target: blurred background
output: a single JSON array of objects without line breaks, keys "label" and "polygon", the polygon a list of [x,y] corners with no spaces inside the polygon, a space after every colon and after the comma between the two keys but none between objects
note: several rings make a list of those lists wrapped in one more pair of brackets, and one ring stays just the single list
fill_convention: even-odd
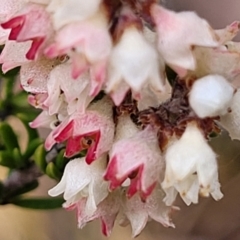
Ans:
[{"label": "blurred background", "polygon": [[[182,211],[176,212],[173,216],[173,220],[176,226],[174,229],[165,228],[158,224],[151,221],[137,239],[139,240],[240,240],[240,151],[240,141],[231,141],[225,132],[221,136],[211,141],[212,146],[219,157],[219,170],[220,180],[224,197],[221,201],[216,202],[210,198],[201,198],[199,204],[188,207],[178,198],[176,205],[180,207]],[[6,206],[0,206],[0,240],[102,240],[107,238],[101,235],[100,226],[99,222],[90,223],[82,230],[77,229],[77,222],[75,212],[68,212],[61,209],[49,211],[32,211],[8,205]],[[177,11],[186,10],[194,10],[202,17],[208,20],[214,28],[222,28],[233,21],[240,19],[240,0],[166,0],[166,6]],[[121,228],[116,221],[110,240],[126,240],[131,239],[131,227]],[[41,182],[41,188],[38,188],[33,194],[39,196],[46,195],[48,189],[57,184],[46,177],[42,177]],[[23,136],[22,142],[23,148],[25,143],[24,134],[20,131],[21,127],[12,120],[11,120],[19,135]],[[0,168],[0,177],[3,179],[5,174],[5,168]]]}]

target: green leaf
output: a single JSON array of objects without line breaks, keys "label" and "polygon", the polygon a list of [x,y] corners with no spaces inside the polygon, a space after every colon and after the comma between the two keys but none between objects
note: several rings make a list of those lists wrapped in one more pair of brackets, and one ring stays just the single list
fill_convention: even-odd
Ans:
[{"label": "green leaf", "polygon": [[44,210],[48,210],[52,209],[61,208],[64,201],[62,198],[17,198],[19,199],[14,199],[11,203],[20,207],[28,208],[31,209]]},{"label": "green leaf", "polygon": [[63,170],[65,166],[68,161],[64,156],[65,149],[62,149],[58,154],[55,161],[56,165],[57,168],[61,170]]},{"label": "green leaf", "polygon": [[12,152],[16,167],[17,168],[21,168],[25,166],[27,162],[28,164],[29,162],[29,160],[28,159],[24,159],[19,148],[14,148]]},{"label": "green leaf", "polygon": [[46,155],[47,153],[45,149],[43,144],[39,145],[41,146],[38,146],[34,153],[34,157],[33,155],[34,161],[36,164],[40,169],[43,173],[45,173],[47,165],[46,159]]},{"label": "green leaf", "polygon": [[62,177],[62,173],[60,171],[53,162],[51,162],[47,165],[46,170],[46,174],[50,177],[54,179],[58,180]]},{"label": "green leaf", "polygon": [[9,124],[5,122],[1,122],[0,125],[0,138],[3,140],[4,144],[5,145],[7,150],[11,152],[14,150],[12,149],[19,148],[18,139],[15,133],[12,128]]},{"label": "green leaf", "polygon": [[33,155],[35,151],[39,146],[40,145],[43,143],[43,140],[39,138],[35,138],[37,139],[34,139],[30,142],[29,143],[26,150],[23,155],[24,160],[25,159],[28,159]]},{"label": "green leaf", "polygon": [[0,150],[0,165],[10,168],[16,168],[16,166],[14,158],[11,152],[10,152],[6,150],[2,150],[1,152]]}]

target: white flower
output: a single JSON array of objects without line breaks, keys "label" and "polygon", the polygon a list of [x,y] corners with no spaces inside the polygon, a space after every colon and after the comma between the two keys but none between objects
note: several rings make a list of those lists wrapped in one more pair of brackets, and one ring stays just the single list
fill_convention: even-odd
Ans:
[{"label": "white flower", "polygon": [[219,188],[216,156],[212,149],[211,149],[203,135],[195,123],[189,123],[185,131],[179,140],[175,140],[167,149],[166,154],[166,171],[164,180],[162,186],[167,195],[165,202],[170,205],[175,199],[176,195],[173,188],[180,192],[180,194],[185,201],[185,195],[187,198],[186,204],[197,203],[198,199],[198,192],[205,196],[211,194],[215,200],[221,199],[222,195]]},{"label": "white flower", "polygon": [[[156,92],[160,92],[165,88],[163,88],[165,79],[164,78],[164,65],[160,61],[157,54],[152,44],[146,40],[143,33],[136,24],[130,22],[123,30],[122,36],[120,37],[119,42],[115,45],[113,49],[110,57],[109,68],[109,78],[107,84],[106,91],[110,93],[116,105],[120,104],[125,96],[126,92],[131,88],[135,94],[139,94],[144,86],[148,86]],[[126,16],[130,15],[129,19],[133,21],[135,16],[127,11],[124,12],[122,17],[128,19]]]},{"label": "white flower", "polygon": [[69,162],[65,168],[63,176],[60,182],[53,188],[48,192],[50,196],[56,196],[64,193],[63,197],[66,201],[64,205],[66,207],[70,206],[75,203],[76,203],[81,199],[85,197],[87,198],[86,207],[88,214],[92,214],[97,209],[97,205],[104,199],[108,196],[108,184],[103,180],[102,176],[105,169],[106,163],[106,155],[104,155],[95,162],[90,165],[86,164],[85,158],[77,158]]},{"label": "white flower", "polygon": [[209,75],[195,81],[189,95],[189,101],[190,105],[199,118],[212,117],[226,114],[231,102],[233,96],[234,90],[230,83],[223,77],[219,75]]}]

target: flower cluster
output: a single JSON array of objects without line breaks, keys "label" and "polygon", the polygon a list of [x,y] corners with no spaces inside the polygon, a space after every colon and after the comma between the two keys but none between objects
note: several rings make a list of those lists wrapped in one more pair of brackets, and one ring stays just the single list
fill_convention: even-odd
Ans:
[{"label": "flower cluster", "polygon": [[[20,66],[20,79],[22,88],[29,93],[29,103],[43,112],[29,125],[34,128],[47,127],[51,130],[45,142],[45,147],[48,151],[57,143],[66,143],[65,156],[73,159],[67,164],[61,182],[48,192],[52,197],[63,193],[66,201],[63,207],[67,209],[76,209],[80,228],[90,221],[100,219],[102,223],[102,230],[105,235],[110,235],[117,214],[121,215],[120,224],[131,223],[133,236],[137,236],[145,226],[148,220],[152,219],[166,226],[175,227],[170,218],[178,192],[187,205],[198,202],[199,195],[213,197],[216,201],[223,197],[218,179],[217,156],[208,144],[211,135],[220,133],[222,127],[228,131],[233,139],[240,139],[240,109],[239,105],[240,91],[233,84],[240,72],[240,44],[232,41],[240,27],[240,23],[236,21],[221,30],[213,30],[208,22],[193,12],[184,12],[176,13],[166,9],[154,0],[1,0],[0,17],[0,44],[4,45],[0,58],[3,73]],[[83,158],[76,157],[82,151],[87,152]]]}]

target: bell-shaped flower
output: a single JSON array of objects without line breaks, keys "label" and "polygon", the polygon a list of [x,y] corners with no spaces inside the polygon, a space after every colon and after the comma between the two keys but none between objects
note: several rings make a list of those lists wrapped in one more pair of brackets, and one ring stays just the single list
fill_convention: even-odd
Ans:
[{"label": "bell-shaped flower", "polygon": [[163,201],[164,194],[161,188],[158,186],[146,200],[144,203],[141,198],[138,194],[129,199],[125,196],[123,200],[122,206],[122,210],[124,214],[126,219],[122,219],[122,221],[125,225],[127,219],[130,223],[132,228],[132,237],[135,237],[140,234],[140,233],[146,225],[148,221],[153,219],[161,224],[166,227],[175,227],[171,220],[170,216],[172,208],[165,205]]},{"label": "bell-shaped flower", "polygon": [[66,165],[63,176],[60,182],[56,186],[49,190],[49,195],[54,197],[64,193],[63,197],[66,201],[64,205],[66,207],[70,206],[76,203],[83,198],[87,198],[86,205],[86,211],[90,214],[94,213],[97,209],[97,205],[108,196],[108,187],[107,183],[103,180],[102,176],[106,166],[106,155],[104,155],[97,161],[90,165],[87,164],[84,157],[72,160]]},{"label": "bell-shaped flower", "polygon": [[81,21],[85,20],[95,14],[98,10],[100,6],[101,0],[87,0],[89,1],[81,0],[51,0],[50,4],[48,5],[47,10],[52,13],[52,16],[55,30],[57,30],[64,26],[73,22]]},{"label": "bell-shaped flower", "polygon": [[234,139],[240,140],[240,104],[239,106],[240,100],[240,89],[238,89],[236,93],[234,95],[231,105],[229,113],[228,113],[220,118],[220,123],[228,132],[231,138]]},{"label": "bell-shaped flower", "polygon": [[[133,135],[130,137],[124,137],[124,134],[121,134],[121,138],[118,138],[115,142],[110,152],[110,158],[104,178],[110,182],[110,189],[114,189],[122,185],[125,180],[129,178],[131,179],[131,183],[128,189],[128,195],[132,196],[138,191],[142,199],[146,199],[151,193],[160,177],[162,171],[163,165],[163,161],[160,150],[158,145],[158,141],[156,132],[151,126],[147,126],[143,131],[139,131],[134,134],[134,130],[132,131]],[[130,128],[126,124],[122,127],[129,129]],[[124,128],[123,131],[127,131]]]},{"label": "bell-shaped flower", "polygon": [[76,111],[79,113],[83,113],[91,100],[93,100],[89,96],[89,88],[90,78],[88,73],[83,74],[76,79],[73,79],[71,75],[71,63],[66,62],[57,66],[50,72],[48,81],[47,82],[47,90],[49,97],[45,100],[45,105],[49,107],[49,112],[51,115],[57,113],[61,104],[64,99],[68,105],[68,113],[71,114]]},{"label": "bell-shaped flower", "polygon": [[108,97],[104,97],[103,99],[96,102],[89,106],[85,113],[76,113],[72,114],[69,118],[65,119],[60,125],[53,130],[46,140],[45,145],[46,148],[49,149],[57,142],[67,141],[65,156],[70,157],[78,153],[82,150],[87,149],[86,162],[89,164],[98,158],[104,153],[108,152],[112,146],[114,134],[114,125],[112,115],[112,103]]},{"label": "bell-shaped flower", "polygon": [[23,42],[27,41],[32,40],[32,43],[30,48],[26,54],[26,58],[32,60],[36,59],[39,54],[41,47],[45,42],[49,40],[53,32],[51,22],[50,15],[46,12],[45,7],[39,4],[27,4],[24,8],[17,13],[9,20],[0,25],[5,29],[11,29],[9,36],[9,40],[15,40],[19,42]]},{"label": "bell-shaped flower", "polygon": [[120,18],[116,31],[121,32],[121,36],[118,36],[119,38],[111,53],[109,64],[108,80],[106,90],[111,96],[116,105],[120,104],[128,91],[131,88],[135,95],[141,94],[141,89],[145,86],[150,86],[151,89],[159,94],[164,88],[163,88],[165,80],[164,71],[164,64],[160,61],[153,45],[145,39],[141,26],[136,17],[129,9],[124,9]]},{"label": "bell-shaped flower", "polygon": [[188,201],[184,201],[188,204],[192,203],[197,203],[198,199],[197,194],[198,196],[199,191],[202,195],[207,196],[211,194],[215,200],[219,200],[223,196],[220,190],[220,185],[218,182],[218,177],[216,155],[208,144],[201,131],[195,123],[189,123],[186,129],[180,139],[175,141],[167,148],[165,157],[166,161],[166,169],[164,181],[162,183],[162,187],[167,194],[166,203],[171,204],[175,199],[176,195],[173,188],[180,192],[180,196],[187,196]]},{"label": "bell-shaped flower", "polygon": [[55,43],[49,46],[45,51],[46,55],[51,58],[61,55],[66,54],[70,55],[72,60],[72,77],[76,78],[84,72],[90,68],[90,72],[91,86],[90,95],[94,96],[97,95],[106,79],[106,70],[108,58],[111,50],[112,45],[112,41],[108,29],[108,18],[104,10],[100,10],[100,11],[93,16],[93,17],[82,22],[75,22],[68,25],[59,30],[55,38]]},{"label": "bell-shaped flower", "polygon": [[190,92],[189,97],[189,101],[190,105],[196,114],[201,118],[209,117],[213,117],[226,114],[231,103],[233,97],[234,89],[228,81],[223,77],[219,75],[209,75],[195,81]]},{"label": "bell-shaped flower", "polygon": [[186,74],[186,70],[194,70],[196,66],[195,59],[193,53],[193,48],[196,46],[212,47],[216,47],[219,45],[218,41],[219,39],[217,35],[207,22],[207,21],[199,17],[196,13],[192,12],[182,12],[176,13],[172,11],[166,9],[162,7],[157,4],[153,4],[151,10],[151,14],[153,18],[156,25],[156,29],[158,36],[158,50],[160,54],[168,65],[176,71],[179,75],[183,76]]},{"label": "bell-shaped flower", "polygon": [[94,213],[90,213],[86,206],[87,204],[87,198],[84,198],[79,201],[68,208],[70,210],[77,209],[78,225],[79,228],[83,228],[86,224],[87,223],[97,219],[100,219],[102,227],[102,233],[106,236],[110,236],[116,218],[118,213],[121,206],[121,198],[120,191],[115,191],[113,192],[108,194],[108,195],[103,201],[99,203],[95,212]]}]

